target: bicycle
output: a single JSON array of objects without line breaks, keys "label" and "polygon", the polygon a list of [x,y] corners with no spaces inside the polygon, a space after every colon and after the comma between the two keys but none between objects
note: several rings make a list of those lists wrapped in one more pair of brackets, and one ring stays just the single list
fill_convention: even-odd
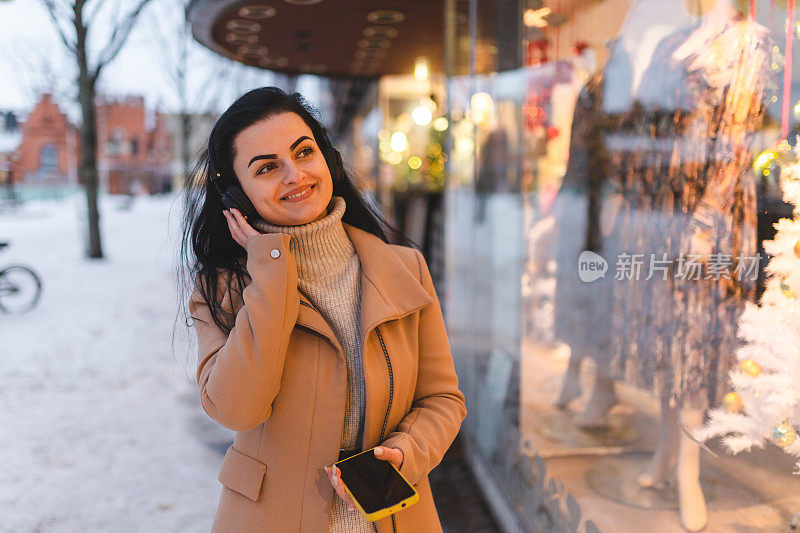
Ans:
[{"label": "bicycle", "polygon": [[[0,312],[8,314],[21,314],[29,311],[37,305],[42,292],[42,284],[40,276],[31,268],[21,265],[9,265],[0,270]],[[0,251],[4,248],[10,246],[10,242],[0,242]]]}]

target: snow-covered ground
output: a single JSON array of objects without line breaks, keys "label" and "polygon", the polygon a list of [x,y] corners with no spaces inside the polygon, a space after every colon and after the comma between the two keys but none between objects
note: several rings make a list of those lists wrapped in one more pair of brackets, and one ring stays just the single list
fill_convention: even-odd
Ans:
[{"label": "snow-covered ground", "polygon": [[216,478],[224,448],[233,433],[215,424],[202,411],[194,382],[195,347],[192,330],[178,322],[174,347],[171,341],[178,299],[173,281],[180,203],[177,197],[139,197],[130,210],[120,209],[122,197],[102,197],[101,222],[105,259],[93,262],[83,257],[84,198],[77,196],[61,202],[29,204],[15,214],[0,213],[0,240],[11,240],[12,248],[0,251],[0,266],[22,262],[35,268],[43,278],[44,290],[39,306],[25,315],[0,317],[0,531],[127,532],[189,532],[210,530],[220,488]]}]

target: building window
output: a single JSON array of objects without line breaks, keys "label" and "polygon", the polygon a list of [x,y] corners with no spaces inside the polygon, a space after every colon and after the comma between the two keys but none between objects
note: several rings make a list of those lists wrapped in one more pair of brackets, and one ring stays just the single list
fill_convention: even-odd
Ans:
[{"label": "building window", "polygon": [[137,155],[138,151],[138,140],[136,139],[132,139],[130,145],[130,149],[131,155]]},{"label": "building window", "polygon": [[124,149],[126,134],[125,130],[122,128],[116,128],[112,133],[109,139],[108,146],[108,155],[113,156],[117,156],[124,155]]},{"label": "building window", "polygon": [[44,172],[56,172],[58,168],[58,160],[57,147],[53,144],[47,144],[42,147],[40,153],[40,170]]}]

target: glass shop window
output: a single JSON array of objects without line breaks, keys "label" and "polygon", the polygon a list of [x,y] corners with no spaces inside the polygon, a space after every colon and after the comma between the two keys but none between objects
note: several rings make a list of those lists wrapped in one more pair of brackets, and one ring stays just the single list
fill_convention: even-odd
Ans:
[{"label": "glass shop window", "polygon": [[[670,2],[659,0],[551,2],[457,2],[449,3],[450,56],[446,234],[448,327],[470,413],[462,428],[532,531],[592,521],[601,531],[619,531],[656,519],[668,531],[697,528],[786,530],[800,506],[800,478],[792,474],[800,452],[800,411],[793,400],[800,373],[793,374],[800,337],[800,173],[798,139],[797,69],[785,60],[796,40],[798,16],[787,10],[794,2],[721,0]],[[521,28],[514,46],[496,28]]]}]

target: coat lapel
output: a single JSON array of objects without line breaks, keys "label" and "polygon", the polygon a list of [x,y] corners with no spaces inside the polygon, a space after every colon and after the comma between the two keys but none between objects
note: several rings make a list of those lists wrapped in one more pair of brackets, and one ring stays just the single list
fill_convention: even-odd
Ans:
[{"label": "coat lapel", "polygon": [[[434,301],[427,292],[415,275],[407,269],[400,258],[391,247],[377,236],[343,222],[343,227],[351,240],[361,263],[361,318],[362,346],[366,345],[365,340],[370,331],[382,322],[403,316]],[[298,315],[297,324],[307,327],[325,336],[343,352],[340,344],[329,324],[304,294],[298,290],[301,303]]]},{"label": "coat lapel", "polygon": [[328,338],[333,345],[337,347],[343,352],[342,348],[332,329],[320,312],[308,298],[298,289],[300,302],[300,306],[297,319],[296,324],[309,328]]},{"label": "coat lapel", "polygon": [[433,302],[433,298],[429,295],[415,275],[407,269],[400,258],[391,247],[377,236],[343,222],[344,228],[353,243],[362,265],[361,288],[361,321],[362,341],[365,340],[371,329],[383,322],[403,316]]}]

